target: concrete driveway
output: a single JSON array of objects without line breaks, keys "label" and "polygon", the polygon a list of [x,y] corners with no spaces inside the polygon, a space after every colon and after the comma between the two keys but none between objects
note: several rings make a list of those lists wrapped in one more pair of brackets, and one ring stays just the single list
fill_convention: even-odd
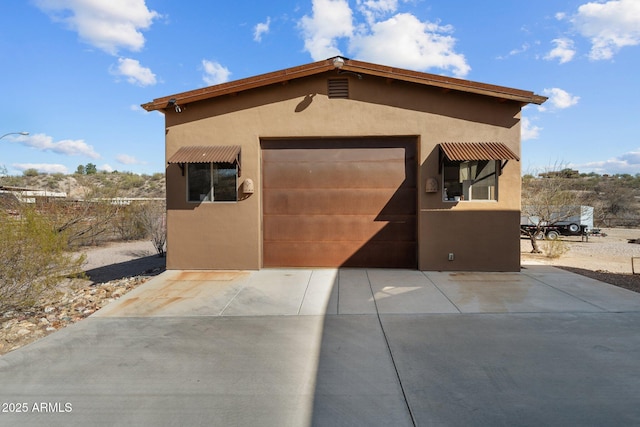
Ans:
[{"label": "concrete driveway", "polygon": [[495,426],[640,425],[640,298],[638,294],[551,267],[530,265],[518,273],[456,273],[366,269],[309,269],[224,272],[166,271],[84,321],[0,358],[0,425],[108,426],[381,426],[484,425]]}]

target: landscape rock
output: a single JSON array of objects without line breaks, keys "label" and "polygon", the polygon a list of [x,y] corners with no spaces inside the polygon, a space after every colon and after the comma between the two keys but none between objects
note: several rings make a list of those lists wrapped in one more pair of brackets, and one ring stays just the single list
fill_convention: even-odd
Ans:
[{"label": "landscape rock", "polygon": [[150,279],[150,276],[134,276],[99,284],[95,284],[89,281],[80,281],[71,286],[67,286],[63,292],[43,298],[36,306],[24,311],[15,310],[4,312],[0,318],[4,320],[0,324],[0,355],[9,352],[83,319],[91,315],[101,308],[121,297],[133,289]]}]

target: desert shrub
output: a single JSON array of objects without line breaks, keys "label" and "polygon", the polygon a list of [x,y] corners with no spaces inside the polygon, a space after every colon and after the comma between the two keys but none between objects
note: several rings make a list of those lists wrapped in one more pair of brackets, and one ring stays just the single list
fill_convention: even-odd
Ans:
[{"label": "desert shrub", "polygon": [[558,238],[559,239],[547,240],[545,243],[545,250],[543,251],[546,257],[553,259],[557,259],[569,251],[569,247],[566,242]]},{"label": "desert shrub", "polygon": [[123,240],[137,240],[147,237],[147,232],[141,219],[143,206],[137,204],[131,204],[120,211],[118,215],[114,219],[114,228],[119,237]]},{"label": "desert shrub", "polygon": [[57,190],[59,187],[59,181],[52,177],[48,177],[46,181],[46,188],[52,190]]},{"label": "desert shrub", "polygon": [[0,286],[0,312],[9,309],[30,307],[36,303],[39,297],[54,289],[63,278],[80,274],[84,258],[67,252],[67,237],[62,233],[57,232],[48,219],[31,207],[21,208],[19,215],[11,216],[0,210]]},{"label": "desert shrub", "polygon": [[65,235],[69,246],[74,247],[95,244],[113,239],[113,221],[117,216],[122,206],[111,201],[118,195],[115,191],[109,191],[96,186],[86,189],[81,200],[53,200],[48,203],[42,203],[39,208],[48,218],[57,232]]},{"label": "desert shrub", "polygon": [[148,236],[151,240],[158,253],[161,257],[165,255],[166,237],[166,207],[164,202],[148,202],[141,205],[140,220]]},{"label": "desert shrub", "polygon": [[139,175],[133,174],[122,174],[120,185],[123,190],[128,190],[139,187],[143,186],[145,182],[145,179]]}]

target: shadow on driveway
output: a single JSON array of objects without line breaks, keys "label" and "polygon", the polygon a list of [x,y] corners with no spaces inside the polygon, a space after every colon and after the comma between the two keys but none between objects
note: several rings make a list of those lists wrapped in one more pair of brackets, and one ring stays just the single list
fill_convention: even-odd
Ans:
[{"label": "shadow on driveway", "polygon": [[640,295],[549,266],[531,266],[519,273],[456,273],[387,269],[265,269],[257,271],[166,271],[79,323],[0,358],[0,399],[12,413],[0,413],[0,425],[41,426],[127,425],[250,426],[449,426],[488,425],[493,426],[640,425],[640,334]]},{"label": "shadow on driveway", "polygon": [[90,280],[97,284],[139,275],[155,276],[166,270],[166,258],[155,255],[151,255],[119,263],[116,263],[99,267],[86,271],[87,276],[89,276]]}]

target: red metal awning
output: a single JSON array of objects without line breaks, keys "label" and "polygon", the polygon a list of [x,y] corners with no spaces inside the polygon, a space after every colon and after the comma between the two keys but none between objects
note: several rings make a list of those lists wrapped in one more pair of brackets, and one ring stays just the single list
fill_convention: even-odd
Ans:
[{"label": "red metal awning", "polygon": [[452,161],[485,160],[520,160],[518,155],[517,155],[503,143],[495,142],[448,142],[446,143],[441,143],[440,147],[445,156]]},{"label": "red metal awning", "polygon": [[239,163],[239,158],[241,150],[241,146],[237,145],[232,145],[230,146],[188,146],[182,147],[168,159],[168,164],[202,163]]}]

